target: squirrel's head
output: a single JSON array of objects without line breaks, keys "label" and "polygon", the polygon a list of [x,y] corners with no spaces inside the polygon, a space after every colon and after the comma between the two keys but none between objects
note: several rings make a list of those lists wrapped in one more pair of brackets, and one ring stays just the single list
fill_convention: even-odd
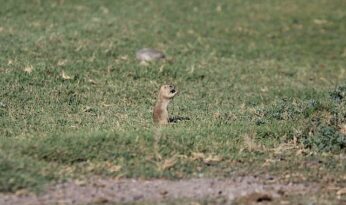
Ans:
[{"label": "squirrel's head", "polygon": [[173,85],[162,85],[160,89],[160,91],[159,95],[163,98],[168,99],[172,99],[178,92],[175,86]]}]

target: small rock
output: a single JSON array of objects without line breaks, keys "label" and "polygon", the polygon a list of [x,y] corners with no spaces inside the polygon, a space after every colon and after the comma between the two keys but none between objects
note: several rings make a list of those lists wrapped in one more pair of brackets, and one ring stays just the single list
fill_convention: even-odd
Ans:
[{"label": "small rock", "polygon": [[97,204],[104,204],[109,202],[109,200],[105,198],[102,197],[98,197],[100,198],[95,199],[94,203]]},{"label": "small rock", "polygon": [[135,200],[136,201],[141,199],[145,197],[142,195],[135,195],[134,197],[133,195],[133,200]]},{"label": "small rock", "polygon": [[259,202],[272,201],[272,197],[270,195],[264,194],[260,196],[259,196],[256,201],[257,202]]},{"label": "small rock", "polygon": [[272,176],[268,176],[267,175],[266,180],[270,181],[274,180],[274,177]]},{"label": "small rock", "polygon": [[76,185],[81,186],[86,186],[87,185],[87,181],[83,180],[77,180],[75,181]]},{"label": "small rock", "polygon": [[160,60],[165,58],[165,54],[162,52],[158,50],[150,48],[144,48],[137,51],[136,56],[137,60],[141,61],[142,62],[147,62]]},{"label": "small rock", "polygon": [[255,192],[244,196],[242,196],[236,199],[236,202],[240,204],[249,204],[265,202],[269,202],[273,200],[273,199],[269,194],[263,193],[259,193]]}]

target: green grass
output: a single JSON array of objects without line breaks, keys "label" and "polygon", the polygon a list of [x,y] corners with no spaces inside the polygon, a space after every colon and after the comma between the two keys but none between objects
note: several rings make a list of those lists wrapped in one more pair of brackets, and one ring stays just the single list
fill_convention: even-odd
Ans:
[{"label": "green grass", "polygon": [[[198,176],[232,176],[236,173],[255,174],[269,172],[281,176],[288,173],[299,172],[312,182],[324,176],[332,176],[341,183],[345,181],[345,162],[339,156],[345,153],[345,136],[339,130],[339,126],[345,122],[345,98],[336,101],[333,91],[346,83],[346,26],[346,2],[342,0],[290,1],[265,0],[256,2],[247,0],[221,1],[82,1],[1,1],[0,10],[0,121],[0,183],[0,192],[11,192],[24,188],[36,189],[49,182],[68,178],[96,175],[150,178],[163,177],[171,179]],[[159,86],[164,83],[174,83],[181,91],[169,109],[173,115],[188,116],[192,120],[175,124],[162,129],[157,141],[151,117],[151,111]],[[154,47],[162,50],[173,59],[173,63],[157,62],[143,68],[135,59],[135,52],[142,47]],[[224,160],[211,165],[192,158],[193,153],[218,156]],[[272,150],[284,143],[291,143],[294,139],[298,139],[296,148],[278,154]],[[322,139],[325,133],[320,126],[329,127],[336,136],[329,134],[331,145],[326,148]],[[165,159],[171,159],[174,155],[176,160],[174,166],[164,169],[160,168]],[[262,165],[268,159],[275,159],[279,157],[286,159],[267,167]],[[258,146],[253,149],[248,146],[244,136],[248,136]],[[315,160],[321,160],[317,167],[305,165]],[[302,147],[307,148],[306,154],[294,155]],[[72,79],[66,80],[62,78],[62,71]]]}]

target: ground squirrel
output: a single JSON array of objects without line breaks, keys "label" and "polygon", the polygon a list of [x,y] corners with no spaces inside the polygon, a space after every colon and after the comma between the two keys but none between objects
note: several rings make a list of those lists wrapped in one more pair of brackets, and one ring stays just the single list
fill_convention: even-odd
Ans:
[{"label": "ground squirrel", "polygon": [[169,103],[174,97],[178,92],[174,85],[162,85],[160,88],[160,90],[158,96],[153,112],[153,120],[155,124],[164,125],[164,124],[168,124],[169,121],[169,117],[167,108]]}]

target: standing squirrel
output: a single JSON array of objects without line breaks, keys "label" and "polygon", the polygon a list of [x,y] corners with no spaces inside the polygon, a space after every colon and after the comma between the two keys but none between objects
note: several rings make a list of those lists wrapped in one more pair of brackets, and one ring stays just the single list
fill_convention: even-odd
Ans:
[{"label": "standing squirrel", "polygon": [[178,92],[177,93],[177,89],[172,85],[162,85],[160,88],[160,90],[158,96],[153,112],[153,120],[155,124],[162,125],[168,124],[169,120],[168,110],[167,109],[170,102]]}]

